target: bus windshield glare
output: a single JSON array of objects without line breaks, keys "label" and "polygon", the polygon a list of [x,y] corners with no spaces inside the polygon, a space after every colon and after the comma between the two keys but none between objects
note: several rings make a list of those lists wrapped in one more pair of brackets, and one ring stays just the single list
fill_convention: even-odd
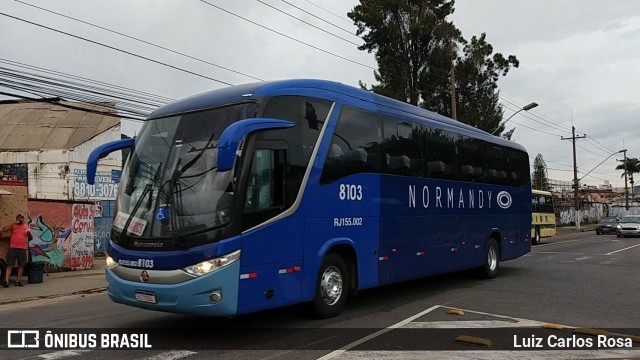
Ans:
[{"label": "bus windshield glare", "polygon": [[139,237],[170,237],[178,233],[184,235],[222,226],[229,223],[234,195],[233,171],[216,172],[218,139],[226,127],[239,120],[255,116],[257,108],[256,103],[244,103],[220,108],[146,121],[142,128],[135,149],[125,167],[118,197],[118,213],[114,222],[116,229],[123,229],[129,221],[128,232]]}]

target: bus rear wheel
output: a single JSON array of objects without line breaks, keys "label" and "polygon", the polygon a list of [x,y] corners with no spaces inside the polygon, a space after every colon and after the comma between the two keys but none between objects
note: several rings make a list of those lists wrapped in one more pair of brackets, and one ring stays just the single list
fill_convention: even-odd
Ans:
[{"label": "bus rear wheel", "polygon": [[350,286],[349,274],[344,260],[338,254],[330,253],[324,259],[319,271],[316,286],[316,294],[312,303],[314,312],[317,317],[323,319],[330,318],[338,315],[344,307],[346,303]]},{"label": "bus rear wheel", "polygon": [[485,262],[483,266],[479,269],[482,277],[490,279],[496,277],[498,274],[500,262],[500,250],[497,242],[494,238],[490,238],[487,245],[485,257]]}]

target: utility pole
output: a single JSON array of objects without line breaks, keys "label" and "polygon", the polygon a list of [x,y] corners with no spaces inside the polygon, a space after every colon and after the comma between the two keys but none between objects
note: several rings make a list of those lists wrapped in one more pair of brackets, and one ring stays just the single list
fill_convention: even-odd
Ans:
[{"label": "utility pole", "polygon": [[[624,154],[624,160],[622,160],[624,167],[625,187],[625,208],[628,212],[629,208],[629,199],[628,184],[627,179],[628,181],[627,174],[627,159],[626,155],[627,149],[623,150]],[[616,160],[619,161],[621,160]]]},{"label": "utility pole", "polygon": [[575,223],[578,230],[580,229],[580,225],[579,202],[579,182],[577,174],[578,171],[576,157],[576,139],[586,138],[586,134],[582,136],[575,136],[575,126],[572,126],[572,137],[569,138],[561,137],[562,140],[573,140],[573,154],[574,176],[574,195],[576,215]]},{"label": "utility pole", "polygon": [[457,119],[457,113],[456,92],[455,70],[455,68],[453,64],[451,65],[450,74],[450,86],[451,102],[452,110],[451,115],[453,119]]}]

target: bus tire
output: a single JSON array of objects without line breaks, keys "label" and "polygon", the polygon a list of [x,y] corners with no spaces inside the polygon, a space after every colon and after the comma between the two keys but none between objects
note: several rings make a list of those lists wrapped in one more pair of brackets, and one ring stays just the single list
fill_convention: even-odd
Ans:
[{"label": "bus tire", "polygon": [[312,303],[315,316],[321,319],[331,318],[338,315],[344,307],[346,303],[350,286],[350,280],[347,266],[342,258],[338,255],[334,253],[329,253],[324,259],[319,271],[316,284],[316,294]]},{"label": "bus tire", "polygon": [[535,229],[534,233],[534,237],[533,244],[536,245],[540,244],[541,242],[540,228],[536,226]]},{"label": "bus tire", "polygon": [[500,260],[500,250],[497,242],[494,238],[490,238],[487,245],[485,256],[484,265],[480,268],[482,277],[489,279],[496,277],[498,275]]}]

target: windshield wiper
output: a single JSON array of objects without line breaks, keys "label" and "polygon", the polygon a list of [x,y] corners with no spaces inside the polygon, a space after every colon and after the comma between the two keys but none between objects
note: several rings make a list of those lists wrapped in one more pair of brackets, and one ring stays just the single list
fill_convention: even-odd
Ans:
[{"label": "windshield wiper", "polygon": [[182,191],[179,179],[185,172],[199,160],[200,160],[213,141],[216,133],[213,133],[207,142],[192,159],[180,168],[182,158],[178,158],[176,165],[170,179],[164,182],[161,188],[163,190],[168,181],[170,184],[170,193],[168,197],[170,207],[169,214],[173,236],[174,245],[176,246],[180,245],[180,239],[177,215],[178,208],[182,211]]},{"label": "windshield wiper", "polygon": [[151,209],[152,205],[153,193],[153,185],[156,181],[159,173],[162,166],[161,162],[155,172],[153,179],[149,179],[150,181],[146,183],[140,197],[136,202],[132,211],[129,215],[122,231],[119,238],[119,241],[122,245],[127,240],[127,236],[128,228],[130,224],[142,203],[147,193],[149,194],[149,200],[147,208]]}]

